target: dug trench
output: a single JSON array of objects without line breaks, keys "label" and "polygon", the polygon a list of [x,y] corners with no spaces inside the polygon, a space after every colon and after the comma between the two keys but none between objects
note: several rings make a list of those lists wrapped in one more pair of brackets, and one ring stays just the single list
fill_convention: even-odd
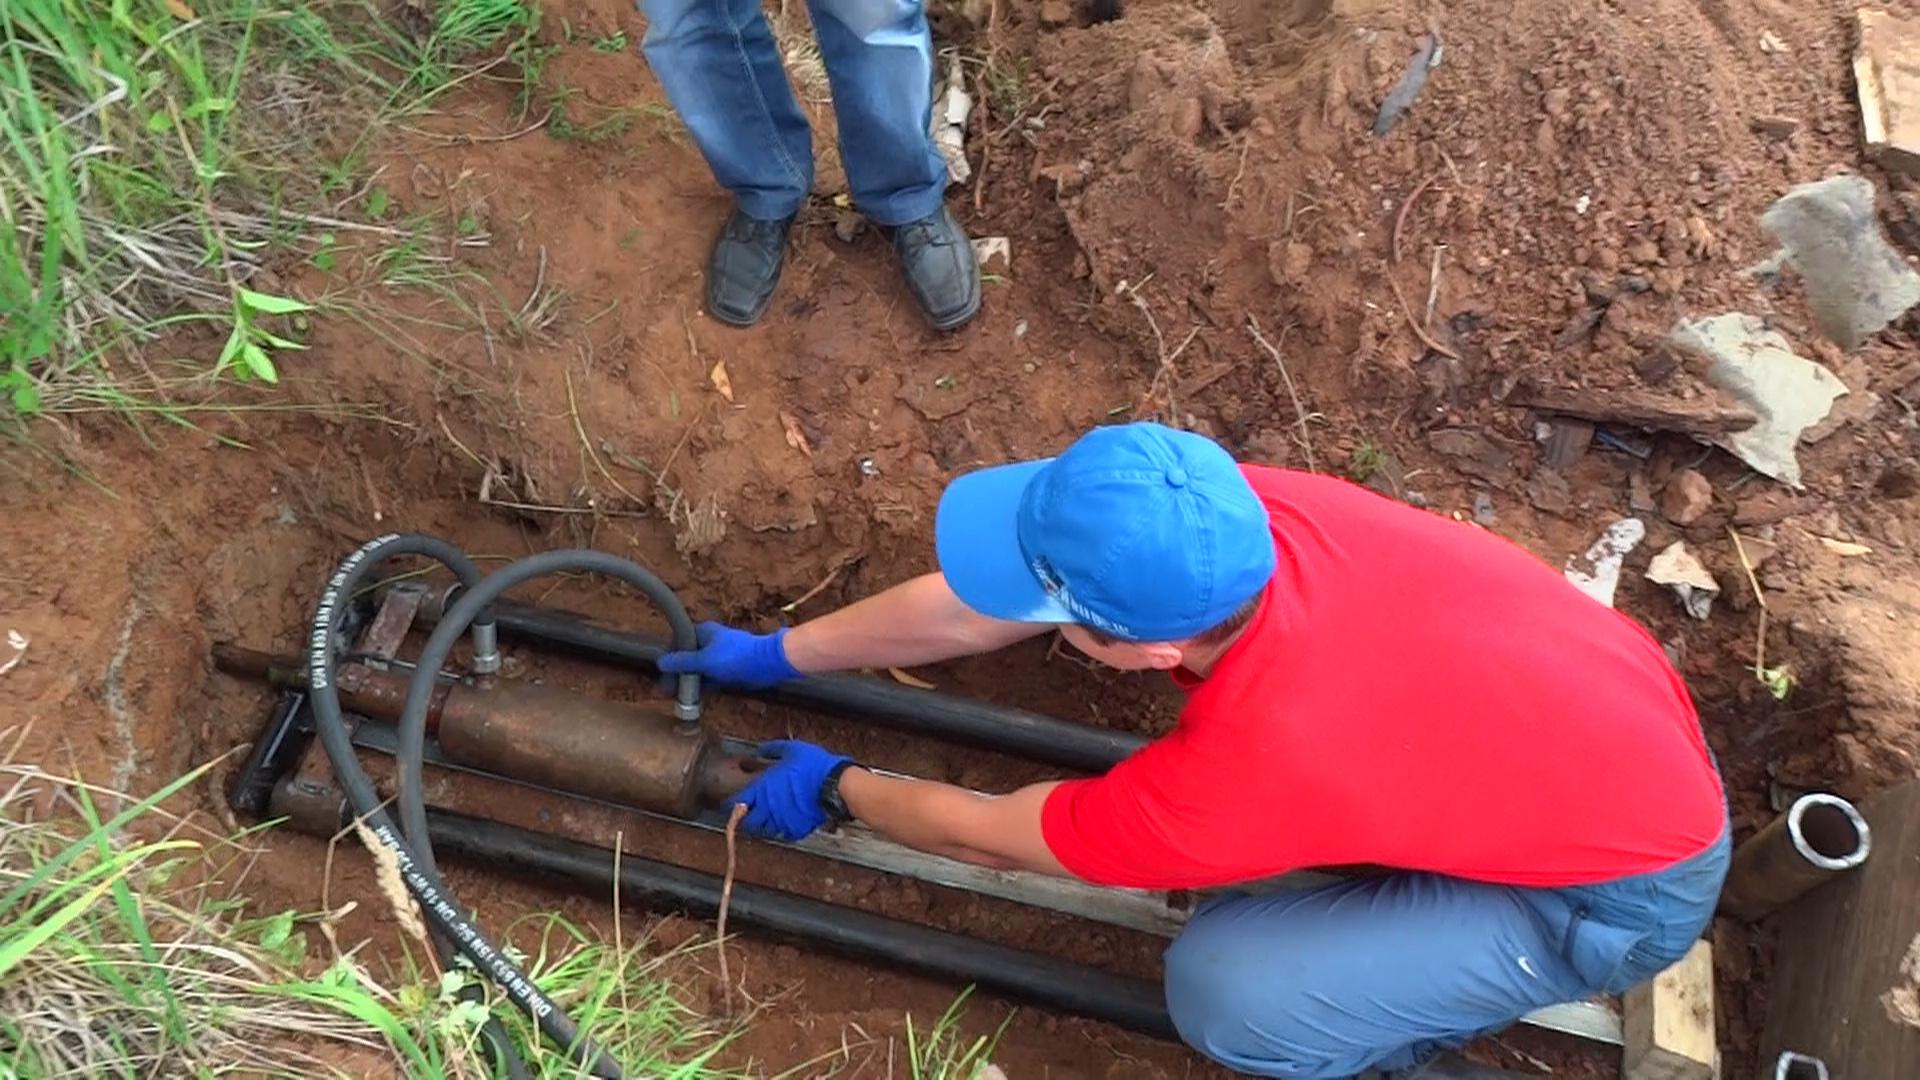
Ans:
[{"label": "dug trench", "polygon": [[[29,644],[0,681],[0,716],[31,725],[29,752],[137,792],[247,743],[267,707],[261,689],[212,671],[213,642],[293,653],[327,572],[346,551],[391,528],[437,534],[490,563],[550,548],[590,545],[657,569],[700,616],[765,627],[814,616],[931,566],[931,516],[943,483],[968,467],[1052,452],[1092,424],[1151,417],[1206,432],[1248,459],[1335,472],[1505,535],[1558,565],[1628,513],[1648,523],[1615,600],[1667,644],[1697,698],[1743,837],[1803,788],[1863,796],[1914,773],[1920,738],[1916,476],[1911,315],[1852,354],[1821,344],[1794,286],[1774,291],[1739,272],[1772,253],[1757,217],[1786,189],[1844,166],[1878,181],[1887,232],[1912,238],[1916,190],[1863,161],[1850,86],[1845,5],[1647,0],[1589,12],[1489,2],[1129,3],[1124,12],[1010,0],[982,28],[939,10],[939,38],[978,59],[972,183],[949,196],[971,233],[1012,241],[977,324],[946,338],[924,329],[873,230],[839,239],[830,149],[775,306],[761,329],[732,333],[700,313],[701,264],[724,203],[639,58],[583,44],[645,27],[619,0],[557,0],[544,11],[554,55],[542,77],[573,124],[559,132],[547,104],[476,86],[387,147],[374,180],[410,215],[477,224],[475,241],[441,253],[492,291],[509,317],[453,328],[448,308],[396,292],[387,301],[411,320],[321,319],[272,398],[226,390],[227,403],[295,409],[193,413],[197,429],[109,420],[71,422],[6,455],[0,617]],[[1534,436],[1565,417],[1516,404],[1541,387],[1596,400],[1651,393],[1685,414],[1711,392],[1657,343],[1679,317],[1759,309],[1854,390],[1833,422],[1799,449],[1806,490],[1783,488],[1685,435],[1624,426],[1568,458]],[[728,1052],[742,1066],[893,1069],[891,1058],[842,1048],[944,1010],[955,989],[741,936],[727,945],[741,999],[764,1005]],[[1148,938],[747,844],[739,877],[1151,978],[1159,945]],[[945,690],[1147,735],[1170,729],[1180,702],[1167,685],[1100,670],[1047,641],[907,674]],[[337,930],[398,964],[403,944],[362,851],[269,832],[245,888],[267,910],[359,904]],[[722,699],[713,723],[744,738],[801,735],[905,772],[997,791],[1049,775],[1043,768],[803,713]],[[995,1059],[1014,1076],[1212,1076],[1187,1050],[1028,1007],[1009,1026]],[[1720,920],[1713,932],[1727,1074],[1748,1073],[1766,1003],[1769,932]],[[608,898],[571,896],[454,867],[449,882],[489,926],[544,909],[610,929]],[[1518,1071],[1613,1076],[1611,1054],[1519,1029],[1476,1044],[1475,1055]],[[1650,555],[1680,538],[1698,551],[1724,592],[1705,622],[1641,576]],[[625,700],[653,694],[651,681],[511,648],[508,673]],[[595,582],[567,579],[519,595],[628,627],[658,627],[643,601]],[[625,848],[716,871],[725,853],[712,837],[636,823],[620,831]],[[1397,127],[1372,135],[1379,105],[1436,26],[1446,57]],[[336,272],[290,263],[278,284],[308,298],[378,264],[377,233]],[[1709,480],[1707,507],[1676,525],[1657,510],[1672,476],[1690,466]],[[435,778],[429,797],[469,806],[489,794],[463,779]],[[194,792],[205,815],[220,817],[232,758]],[[690,973],[714,1010],[728,1007],[708,950]],[[713,931],[708,923],[668,917],[654,930],[663,946]],[[1754,671],[1784,666],[1796,684],[1778,700]],[[977,1001],[969,1027],[991,1031],[1006,1006]],[[801,70],[826,148],[831,115]],[[581,122],[626,117],[583,140]]]}]

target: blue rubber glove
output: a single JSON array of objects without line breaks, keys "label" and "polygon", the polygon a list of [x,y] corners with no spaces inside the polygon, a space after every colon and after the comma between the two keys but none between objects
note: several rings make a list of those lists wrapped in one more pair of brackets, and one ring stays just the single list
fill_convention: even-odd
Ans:
[{"label": "blue rubber glove", "polygon": [[773,763],[726,805],[746,805],[747,813],[742,820],[743,827],[752,835],[790,842],[801,840],[825,824],[829,817],[820,797],[832,769],[852,760],[811,743],[797,740],[775,740],[760,744],[759,755]]},{"label": "blue rubber glove", "polygon": [[659,671],[668,674],[695,673],[727,686],[750,690],[766,688],[801,675],[787,658],[782,642],[789,629],[784,627],[763,636],[715,622],[702,622],[697,629],[699,648],[693,651],[670,652],[662,655],[657,664]]}]

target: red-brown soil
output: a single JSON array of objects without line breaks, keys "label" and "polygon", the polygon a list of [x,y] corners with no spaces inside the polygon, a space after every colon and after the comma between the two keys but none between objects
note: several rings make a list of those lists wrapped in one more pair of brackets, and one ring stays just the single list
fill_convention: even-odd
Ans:
[{"label": "red-brown soil", "polygon": [[[1818,786],[1860,796],[1913,773],[1920,740],[1915,544],[1920,542],[1912,315],[1853,355],[1817,343],[1796,287],[1769,294],[1740,272],[1772,254],[1757,215],[1790,186],[1848,168],[1875,178],[1889,235],[1914,244],[1920,191],[1862,162],[1849,70],[1851,5],[1834,0],[1627,0],[1585,5],[1389,0],[1132,0],[1121,19],[1043,26],[1037,2],[1002,0],[989,30],[940,11],[942,40],[1011,66],[1020,93],[986,92],[968,145],[983,178],[950,200],[973,234],[1010,236],[1014,261],[975,324],[946,338],[927,331],[875,234],[838,241],[829,204],[807,214],[776,306],[759,329],[732,332],[701,314],[701,265],[725,203],[684,133],[650,113],[620,136],[589,144],[526,128],[507,90],[473,89],[386,150],[379,180],[406,212],[483,222],[488,244],[449,252],[526,314],[524,328],[386,330],[323,317],[272,398],[309,411],[197,414],[200,431],[95,418],[38,430],[45,453],[6,451],[0,622],[31,640],[24,662],[0,678],[0,718],[33,723],[34,751],[102,781],[144,789],[251,739],[264,694],[211,670],[213,641],[291,652],[333,561],[372,534],[395,528],[432,532],[487,557],[590,545],[653,565],[700,615],[771,627],[785,604],[834,577],[791,616],[803,619],[931,567],[931,511],[945,482],[970,467],[1054,451],[1091,424],[1148,416],[1206,431],[1250,459],[1345,471],[1446,514],[1492,508],[1490,527],[1558,564],[1633,510],[1649,524],[1616,601],[1670,645],[1698,699],[1743,835],[1765,821],[1777,792]],[[1686,438],[1656,435],[1646,461],[1597,446],[1562,470],[1548,467],[1517,385],[1706,395],[1656,344],[1678,318],[1738,309],[1765,315],[1855,391],[1802,458],[1808,490],[1794,494]],[[741,938],[733,967],[765,1009],[735,1051],[773,1071],[832,1053],[851,1029],[884,1036],[942,1012],[953,989]],[[1156,945],[1132,935],[747,847],[741,876],[1151,976]],[[1179,702],[1163,684],[1089,668],[1040,644],[916,673],[943,688],[1128,731],[1165,731]],[[586,42],[644,24],[622,0],[552,0],[542,33],[562,47],[545,75],[577,120],[663,100],[643,62]],[[1011,1076],[1211,1076],[1185,1049],[1027,1009],[997,1056]],[[726,703],[713,710],[719,727],[751,738],[796,732],[905,771],[992,789],[1043,777],[1041,768],[760,705]],[[342,849],[325,880],[319,843],[273,834],[248,884],[260,905],[304,908],[370,893],[364,857]],[[1715,929],[1728,1074],[1749,1055],[1765,999],[1766,934],[1723,923]],[[492,924],[542,908],[608,927],[608,905],[453,869],[452,884]],[[1639,576],[1652,553],[1684,536],[1726,592],[1706,623]],[[1771,605],[1765,659],[1793,666],[1800,686],[1777,703],[1752,675],[1759,608],[1726,534],[1729,525],[1771,544],[1757,575]],[[1607,1056],[1536,1034],[1511,1033],[1478,1049],[1510,1069],[1549,1060],[1561,1075],[1611,1075]],[[1716,488],[1707,516],[1684,530],[1631,503],[1694,464]],[[1378,105],[1433,26],[1444,60],[1397,128],[1369,134]],[[636,599],[588,582],[525,594],[639,626],[653,618]],[[614,695],[649,693],[646,682],[518,654],[525,672]],[[637,831],[624,842],[712,869],[721,855],[708,838]],[[344,930],[392,946],[394,929],[366,903]],[[314,297],[340,281],[289,265],[278,285]],[[1253,319],[1278,350],[1299,397],[1247,329]],[[224,769],[195,796],[220,816]],[[1004,1006],[980,1000],[969,1026],[989,1030]],[[1819,537],[1865,543],[1871,554],[1843,557]],[[711,928],[671,918],[664,941]],[[1759,117],[1798,122],[1779,138]]]}]

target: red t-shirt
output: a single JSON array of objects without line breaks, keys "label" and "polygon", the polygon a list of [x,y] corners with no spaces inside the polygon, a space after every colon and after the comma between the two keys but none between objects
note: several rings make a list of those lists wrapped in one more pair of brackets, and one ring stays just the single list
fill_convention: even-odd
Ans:
[{"label": "red t-shirt", "polygon": [[1175,729],[1098,778],[1064,782],[1046,799],[1041,826],[1050,851],[1075,876],[1105,884],[1158,888],[1202,887],[1251,880],[1305,867],[1372,864],[1530,887],[1593,883],[1663,868],[1707,848],[1724,826],[1724,797],[1686,688],[1656,642],[1636,622],[1577,591],[1558,571],[1492,533],[1398,503],[1338,479],[1248,465],[1243,472],[1268,508],[1279,563],[1257,615],[1205,680],[1175,675],[1191,695]]}]

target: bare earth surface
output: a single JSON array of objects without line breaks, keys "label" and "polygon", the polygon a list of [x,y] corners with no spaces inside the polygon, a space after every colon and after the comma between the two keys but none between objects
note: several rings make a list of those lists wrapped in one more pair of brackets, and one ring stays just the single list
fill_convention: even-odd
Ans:
[{"label": "bare earth surface", "polygon": [[[1883,228],[1907,257],[1920,249],[1920,187],[1863,163],[1849,67],[1851,5],[1832,0],[1629,0],[1573,5],[1463,0],[1134,0],[1114,22],[1002,0],[991,31],[942,11],[937,32],[1014,72],[1010,86],[986,84],[968,144],[980,178],[949,198],[974,236],[1009,236],[1014,257],[975,324],[948,338],[927,331],[877,234],[839,241],[829,200],[805,216],[779,297],[761,328],[731,332],[701,314],[702,261],[726,204],[638,57],[584,42],[645,25],[621,0],[551,0],[542,33],[561,45],[546,82],[575,88],[569,115],[639,108],[640,123],[591,144],[531,130],[506,91],[478,87],[387,148],[379,180],[406,212],[480,221],[488,244],[448,251],[527,315],[520,330],[412,326],[412,340],[324,317],[276,396],[311,410],[202,415],[200,431],[103,419],[42,432],[72,471],[16,448],[0,473],[0,625],[31,640],[23,662],[0,678],[0,723],[31,722],[36,752],[98,780],[144,790],[252,738],[265,693],[211,670],[213,641],[291,652],[333,561],[376,532],[420,529],[488,557],[588,544],[653,565],[700,616],[775,626],[782,606],[832,578],[788,618],[805,618],[931,567],[930,518],[942,485],[965,468],[1054,451],[1091,424],[1151,416],[1212,434],[1245,458],[1351,474],[1442,513],[1466,516],[1560,564],[1629,512],[1648,524],[1616,599],[1671,647],[1699,702],[1743,836],[1768,818],[1778,794],[1816,787],[1862,796],[1916,771],[1920,726],[1915,315],[1847,354],[1817,338],[1796,281],[1770,290],[1742,272],[1774,252],[1757,217],[1792,185],[1851,170],[1876,180]],[[1735,310],[1763,316],[1853,391],[1799,452],[1807,489],[1793,492],[1685,436],[1616,429],[1646,457],[1601,445],[1555,468],[1522,401],[1545,389],[1588,400],[1629,391],[1698,409],[1712,391],[1658,343],[1677,320]],[[732,1054],[773,1071],[818,1059],[826,1072],[845,1041],[939,1015],[953,989],[741,938],[731,966],[764,1010]],[[1150,977],[1158,946],[1135,935],[747,846],[741,876]],[[1179,703],[1162,683],[1089,669],[1043,643],[915,674],[943,688],[1128,731],[1164,732]],[[1027,1008],[996,1056],[1012,1077],[1182,1077],[1215,1073],[1184,1049]],[[1043,777],[1041,768],[737,701],[711,713],[730,734],[818,738],[884,766],[991,790]],[[306,908],[372,892],[362,852],[274,834],[249,880],[261,905]],[[1723,1050],[1735,1075],[1763,1017],[1767,938],[1724,922],[1715,928]],[[453,869],[452,884],[489,926],[547,907],[610,927],[608,904]],[[707,837],[554,810],[545,826],[715,869],[723,854]],[[1724,589],[1704,623],[1642,577],[1649,557],[1685,538]],[[1510,1033],[1475,1050],[1508,1068],[1611,1076],[1610,1057],[1536,1034]],[[1727,531],[1750,537],[1770,612],[1765,662],[1791,666],[1799,686],[1777,702],[1752,674],[1759,607]],[[1370,134],[1380,103],[1436,27],[1443,60],[1396,128]],[[654,624],[641,602],[587,581],[524,594],[639,627]],[[521,673],[624,697],[652,693],[647,682],[517,653]],[[1712,483],[1709,506],[1684,528],[1655,509],[1672,474],[1691,465]],[[391,947],[393,924],[367,902],[346,929]],[[313,267],[288,266],[281,285],[311,298],[335,283]],[[883,1046],[851,1057],[870,1076],[893,1069]],[[195,796],[221,816],[225,768]],[[437,781],[451,803],[486,798],[474,784]],[[1006,1006],[980,1001],[969,1026],[988,1031]],[[668,919],[663,942],[712,928]]]}]

